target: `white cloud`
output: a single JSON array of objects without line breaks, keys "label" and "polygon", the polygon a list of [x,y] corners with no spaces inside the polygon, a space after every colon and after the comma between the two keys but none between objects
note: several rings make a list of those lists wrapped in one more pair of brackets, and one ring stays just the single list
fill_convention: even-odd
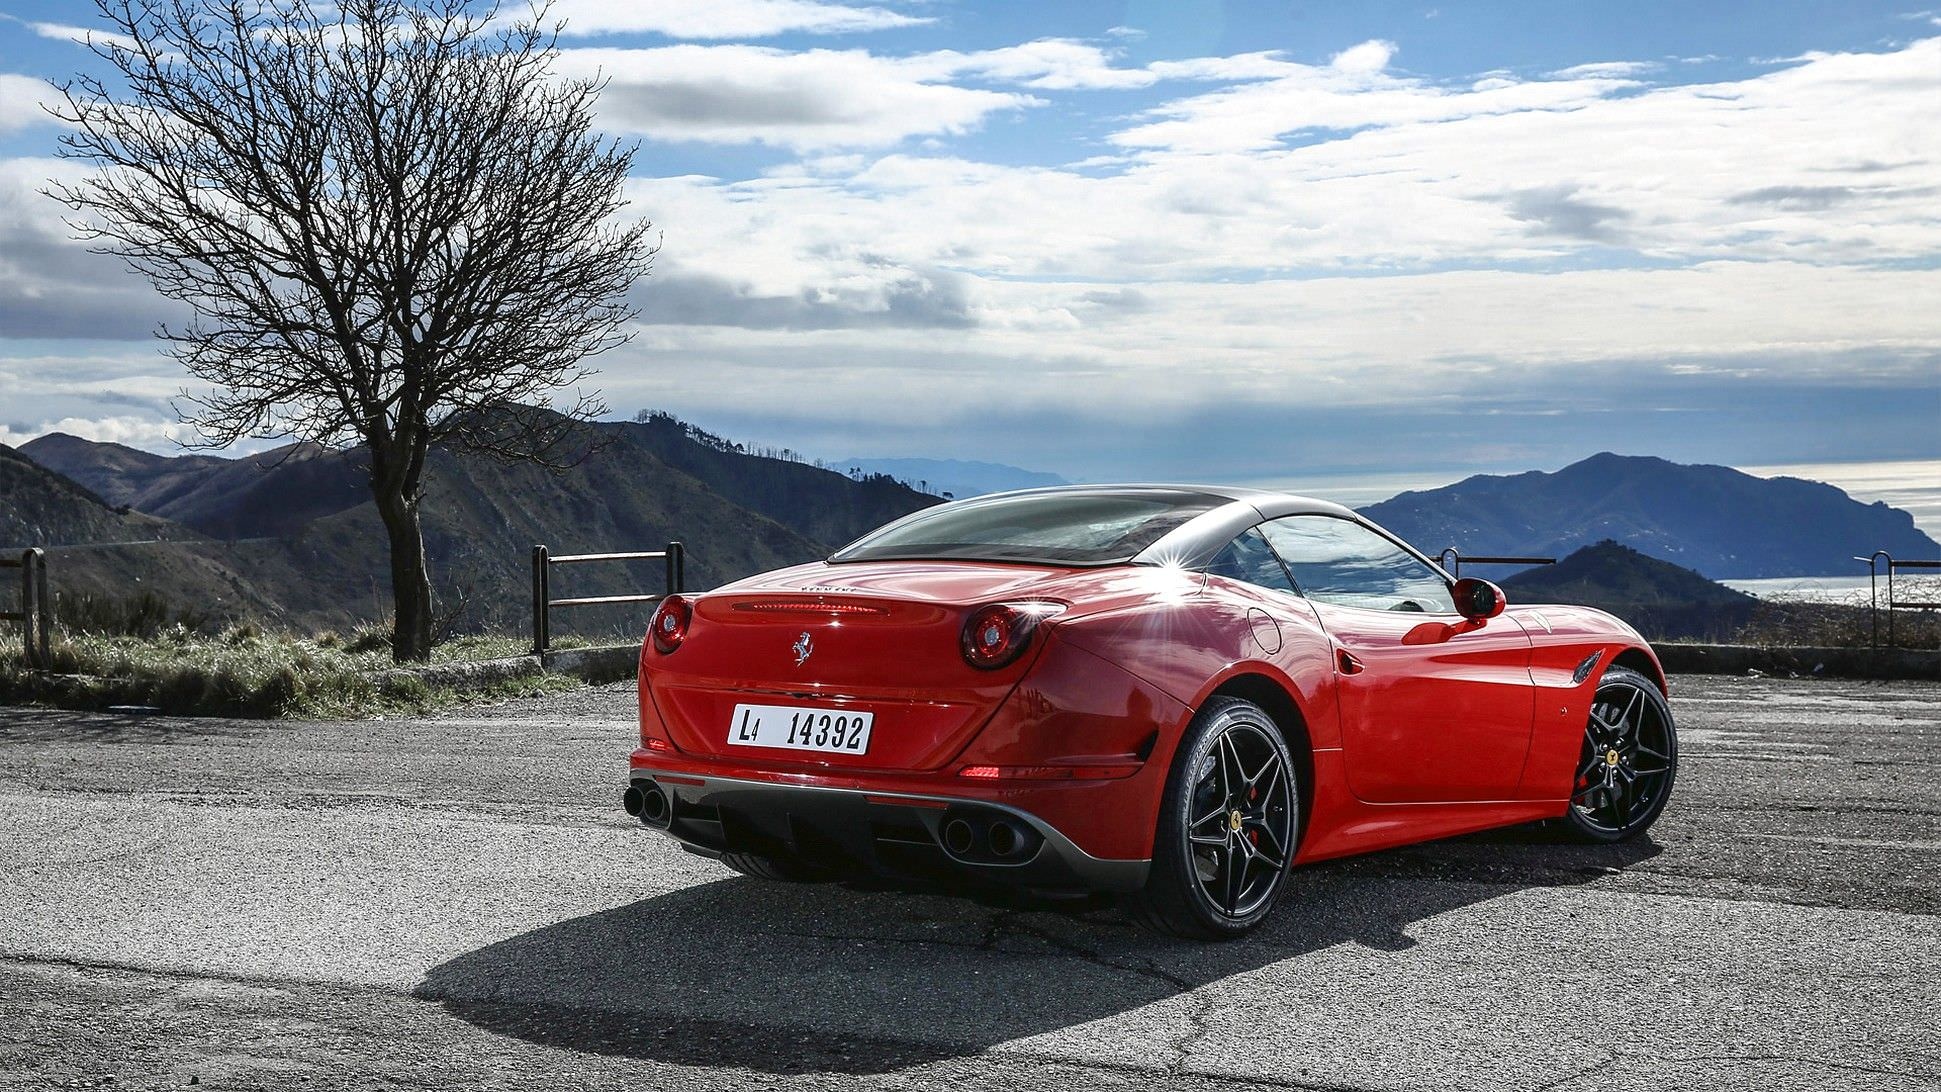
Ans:
[{"label": "white cloud", "polygon": [[45,22],[30,22],[15,20],[22,23],[36,34],[44,38],[69,41],[81,45],[96,43],[113,43],[133,47],[135,40],[127,36],[95,28]]},{"label": "white cloud", "polygon": [[948,67],[877,57],[863,51],[790,51],[746,45],[683,45],[652,49],[573,49],[561,54],[561,71],[577,74],[601,73],[610,79],[599,104],[603,126],[660,140],[772,144],[800,150],[888,145],[914,135],[963,133],[982,124],[992,114],[1033,105],[1037,100],[1024,94],[958,86],[947,82]]},{"label": "white cloud", "polygon": [[933,18],[913,16],[879,6],[860,6],[804,0],[569,0],[556,0],[549,15],[566,21],[566,34],[577,36],[648,32],[684,39],[741,39],[766,37],[792,32],[830,34],[874,31],[932,23]]},{"label": "white cloud", "polygon": [[[976,325],[964,329],[652,327],[608,369],[604,387],[615,406],[664,405],[709,421],[755,418],[828,423],[833,431],[896,437],[913,452],[1000,438],[1021,464],[1116,476],[1129,471],[1098,451],[1165,446],[1283,452],[1299,435],[1250,432],[1280,418],[1324,424],[1335,458],[1386,459],[1380,444],[1353,440],[1354,421],[1391,414],[1477,413],[1486,407],[1587,423],[1599,411],[1634,444],[1654,444],[1638,407],[1681,406],[1707,422],[1742,413],[1777,391],[1811,389],[1933,390],[1941,353],[1941,314],[1906,305],[1941,292],[1941,270],[1827,270],[1792,263],[1710,263],[1689,269],[1520,274],[1489,270],[1236,284],[1146,284],[1135,290],[1089,283],[977,281],[968,290]],[[1225,418],[1253,439],[1181,432],[1182,423]],[[1491,430],[1507,441],[1519,433],[1500,424]]]},{"label": "white cloud", "polygon": [[[1337,130],[1425,124],[1488,115],[1577,108],[1603,98],[1630,81],[1599,78],[1523,82],[1502,78],[1485,80],[1467,88],[1449,88],[1422,80],[1389,76],[1378,67],[1311,66],[1258,56],[1246,69],[1268,78],[1166,103],[1144,115],[1151,121],[1114,134],[1113,140],[1121,145],[1198,152],[1244,151],[1273,148],[1288,133],[1316,130]],[[1358,64],[1372,65],[1381,49],[1371,49]],[[1357,45],[1342,56],[1365,48]]]},{"label": "white cloud", "polygon": [[64,208],[40,192],[53,177],[72,182],[86,173],[78,162],[51,158],[25,157],[0,160],[0,337],[46,338],[57,337],[144,338],[169,309],[139,278],[126,272],[117,258],[90,253],[86,244],[73,238],[62,218]]},{"label": "white cloud", "polygon": [[1654,62],[1616,61],[1580,64],[1548,73],[1551,79],[1575,79],[1587,77],[1603,77],[1622,78],[1647,74],[1662,67]]},{"label": "white cloud", "polygon": [[[1941,361],[1941,290],[1941,223],[1931,213],[1941,189],[1941,38],[1878,53],[1814,54],[1750,79],[1661,87],[1614,61],[1531,80],[1496,71],[1458,86],[1392,70],[1393,46],[1369,42],[1315,65],[1267,52],[1132,66],[1109,46],[1049,38],[1000,49],[884,56],[861,50],[783,51],[744,44],[566,52],[568,67],[610,75],[602,126],[666,140],[763,143],[800,153],[754,178],[636,178],[632,206],[666,229],[666,250],[640,294],[649,319],[635,345],[601,361],[614,403],[861,420],[946,419],[950,413],[1109,415],[1152,421],[1219,405],[1430,406],[1544,389],[1553,413],[1581,377],[1650,394],[1664,377],[1742,376],[1748,384],[1932,385]],[[944,139],[1024,113],[1060,93],[1158,86],[1172,80],[1177,96],[1119,124],[1108,149],[1063,146],[1035,163],[978,162]],[[72,300],[82,328],[143,308],[101,294],[49,231],[0,237],[0,325],[48,300]],[[8,391],[38,391],[30,421],[120,416],[101,400],[159,386],[153,361],[82,383],[71,370],[0,376]],[[46,211],[0,200],[0,225]]]},{"label": "white cloud", "polygon": [[192,432],[183,426],[145,417],[123,415],[95,418],[69,417],[41,422],[18,430],[0,421],[0,444],[17,447],[42,435],[59,432],[98,442],[120,443],[127,446],[170,453],[180,450],[175,441],[188,439]]},{"label": "white cloud", "polygon": [[1154,69],[1115,67],[1113,53],[1087,43],[1065,39],[1044,39],[1020,45],[970,53],[943,51],[910,57],[905,63],[913,70],[927,72],[940,79],[967,76],[1045,90],[1069,90],[1126,89],[1150,86],[1161,77]]},{"label": "white cloud", "polygon": [[51,124],[54,120],[46,112],[41,104],[54,102],[59,95],[55,89],[41,80],[18,74],[0,73],[0,133],[40,124]]},{"label": "white cloud", "polygon": [[1397,50],[1395,43],[1383,40],[1370,40],[1349,48],[1337,54],[1331,61],[1331,67],[1340,72],[1365,75],[1378,73],[1385,69]]}]

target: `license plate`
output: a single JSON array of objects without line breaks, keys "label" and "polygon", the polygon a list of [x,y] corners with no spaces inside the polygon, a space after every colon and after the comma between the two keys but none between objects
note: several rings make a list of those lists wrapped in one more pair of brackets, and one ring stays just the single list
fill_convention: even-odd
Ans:
[{"label": "license plate", "polygon": [[733,718],[726,741],[732,745],[850,754],[866,754],[874,716],[872,712],[799,707],[738,704],[734,707]]}]

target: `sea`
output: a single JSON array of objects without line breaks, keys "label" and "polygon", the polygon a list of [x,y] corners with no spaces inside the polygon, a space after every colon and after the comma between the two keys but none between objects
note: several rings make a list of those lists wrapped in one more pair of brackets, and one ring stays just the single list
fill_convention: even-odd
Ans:
[{"label": "sea", "polygon": [[[1761,477],[1792,477],[1830,483],[1863,502],[1881,501],[1910,513],[1919,529],[1941,542],[1941,459],[1888,461],[1807,463],[1739,467],[1743,472]],[[1253,483],[1268,488],[1279,488],[1354,507],[1375,503],[1407,490],[1433,489],[1460,480],[1469,474],[1441,476],[1400,473],[1323,475],[1294,480]],[[1855,575],[1784,577],[1746,580],[1724,579],[1721,583],[1761,598],[1799,600],[1866,602],[1870,591],[1865,562],[1855,561]]]}]

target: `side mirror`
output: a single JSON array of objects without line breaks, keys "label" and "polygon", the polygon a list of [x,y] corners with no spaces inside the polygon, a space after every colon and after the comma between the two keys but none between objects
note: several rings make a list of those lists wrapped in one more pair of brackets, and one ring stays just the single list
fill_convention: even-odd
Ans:
[{"label": "side mirror", "polygon": [[1453,583],[1452,594],[1457,612],[1467,620],[1480,621],[1495,617],[1502,613],[1506,605],[1504,594],[1496,585],[1488,581],[1475,578],[1462,578]]}]

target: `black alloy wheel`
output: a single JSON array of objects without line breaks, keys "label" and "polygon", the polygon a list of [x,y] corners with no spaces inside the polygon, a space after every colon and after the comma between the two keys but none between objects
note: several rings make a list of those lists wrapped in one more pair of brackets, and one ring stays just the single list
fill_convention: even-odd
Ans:
[{"label": "black alloy wheel", "polygon": [[1143,922],[1160,931],[1187,937],[1220,938],[1240,935],[1263,921],[1282,891],[1298,840],[1300,816],[1295,767],[1280,728],[1262,708],[1237,698],[1221,698],[1208,702],[1191,724],[1176,756],[1163,803],[1151,876],[1134,904]]},{"label": "black alloy wheel", "polygon": [[1677,767],[1677,735],[1668,703],[1651,679],[1627,668],[1612,667],[1601,678],[1591,707],[1575,774],[1566,822],[1577,837],[1594,842],[1615,842],[1635,837],[1649,828],[1669,802]]}]

